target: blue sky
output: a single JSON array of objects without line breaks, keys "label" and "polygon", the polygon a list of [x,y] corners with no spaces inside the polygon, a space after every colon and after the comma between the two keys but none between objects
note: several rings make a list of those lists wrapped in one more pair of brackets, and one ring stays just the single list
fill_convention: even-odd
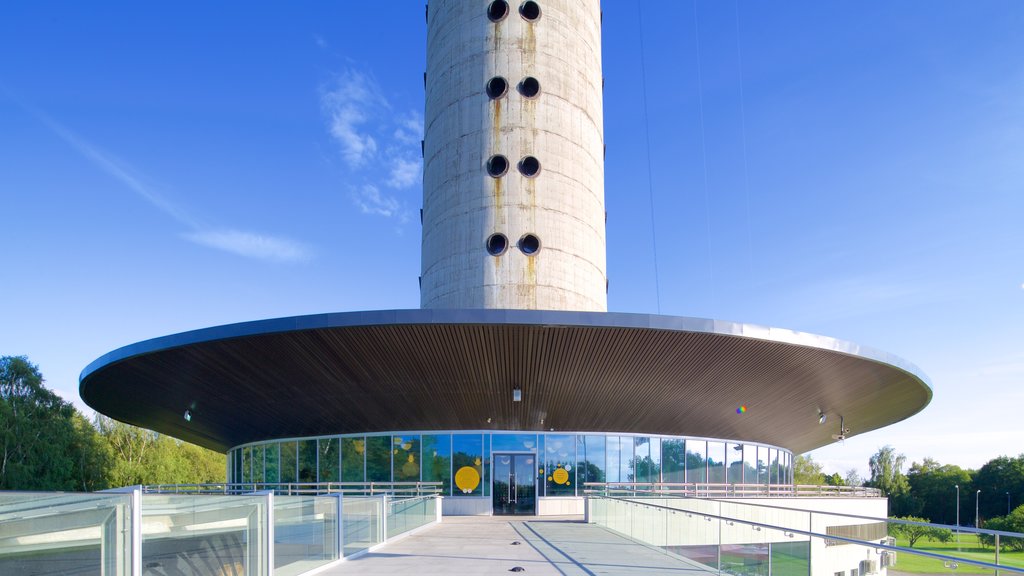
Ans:
[{"label": "blue sky", "polygon": [[[1024,453],[1024,86],[1024,4],[1016,1],[737,2],[626,1],[604,2],[606,180],[610,310],[719,318],[825,334],[891,352],[919,366],[932,380],[936,397],[922,415],[813,453],[829,471],[866,470],[868,456],[887,442],[908,456],[977,467],[996,455]],[[26,354],[41,367],[51,387],[78,404],[78,371],[104,352],[143,339],[218,324],[309,313],[418,307],[420,170],[425,32],[422,2],[305,2],[300,5],[46,2],[4,6],[0,23],[0,242],[6,262],[0,270],[0,354]]]}]

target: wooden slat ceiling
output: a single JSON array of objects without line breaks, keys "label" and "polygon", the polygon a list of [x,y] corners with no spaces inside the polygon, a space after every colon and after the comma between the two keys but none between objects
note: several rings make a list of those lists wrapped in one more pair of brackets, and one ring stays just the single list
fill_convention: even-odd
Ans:
[{"label": "wooden slat ceiling", "polygon": [[[842,416],[854,435],[906,419],[929,403],[932,391],[912,366],[832,339],[786,332],[782,342],[758,328],[758,338],[739,334],[754,332],[744,325],[646,315],[496,311],[392,311],[373,316],[362,314],[322,315],[219,327],[140,343],[108,354],[84,371],[80,391],[84,400],[101,413],[220,451],[251,441],[355,432],[447,430],[470,429],[590,431],[685,435],[762,442],[802,452],[830,443]],[[830,416],[826,425],[818,425],[819,408]],[[512,389],[522,388],[522,402],[512,401]],[[743,415],[735,412],[742,404],[749,408]],[[191,408],[191,422],[182,417]]]}]

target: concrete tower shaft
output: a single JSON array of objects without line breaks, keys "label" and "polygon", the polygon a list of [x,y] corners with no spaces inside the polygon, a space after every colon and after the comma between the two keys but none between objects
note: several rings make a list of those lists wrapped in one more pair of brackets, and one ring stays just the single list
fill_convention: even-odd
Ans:
[{"label": "concrete tower shaft", "polygon": [[428,7],[421,304],[425,308],[492,308],[606,311],[606,277],[600,2],[596,0],[541,0],[535,1],[430,0]]}]

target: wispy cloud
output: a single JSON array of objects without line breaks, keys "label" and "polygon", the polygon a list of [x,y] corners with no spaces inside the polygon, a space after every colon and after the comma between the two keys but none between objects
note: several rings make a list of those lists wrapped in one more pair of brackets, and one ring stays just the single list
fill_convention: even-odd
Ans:
[{"label": "wispy cloud", "polygon": [[397,158],[393,160],[391,172],[386,184],[393,188],[402,189],[411,187],[419,181],[422,170],[422,163],[420,159],[409,159]]},{"label": "wispy cloud", "polygon": [[408,203],[399,196],[382,193],[384,188],[400,191],[415,187],[420,182],[422,171],[420,145],[423,135],[423,117],[417,110],[396,115],[380,87],[370,74],[350,69],[341,73],[322,94],[321,104],[328,123],[328,131],[339,147],[340,157],[351,173],[359,175],[363,181],[353,186],[350,195],[354,204],[362,213],[396,219],[401,223],[408,220]]},{"label": "wispy cloud", "polygon": [[382,194],[378,187],[371,184],[365,184],[357,191],[352,195],[354,203],[366,214],[374,214],[389,217],[398,215],[401,208],[400,202],[393,197]]},{"label": "wispy cloud", "polygon": [[288,239],[235,230],[206,230],[186,233],[182,236],[192,242],[242,256],[256,259],[280,262],[297,262],[310,260],[312,256],[311,252],[305,245]]},{"label": "wispy cloud", "polygon": [[360,168],[376,156],[378,147],[376,139],[365,126],[367,122],[389,108],[388,102],[373,79],[361,72],[349,70],[343,73],[337,80],[332,88],[323,95],[322,104],[330,122],[330,133],[340,145],[342,157],[350,168]]},{"label": "wispy cloud", "polygon": [[123,184],[152,206],[190,230],[182,234],[183,238],[194,243],[250,258],[278,262],[298,262],[308,260],[313,256],[311,250],[301,243],[285,238],[230,229],[219,229],[204,224],[156,190],[139,172],[125,162],[116,158],[43,113],[26,107],[38,117],[53,132],[99,169]]}]

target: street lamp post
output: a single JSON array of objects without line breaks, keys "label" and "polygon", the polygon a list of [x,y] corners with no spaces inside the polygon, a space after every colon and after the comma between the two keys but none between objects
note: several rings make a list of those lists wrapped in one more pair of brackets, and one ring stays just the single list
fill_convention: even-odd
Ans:
[{"label": "street lamp post", "polygon": [[959,485],[955,485],[956,493],[956,515],[957,537],[958,550],[959,552],[960,538],[960,523],[959,492]]},{"label": "street lamp post", "polygon": [[976,512],[975,523],[974,527],[979,529],[978,522],[979,524],[978,503],[981,490],[979,488],[976,493]]}]

